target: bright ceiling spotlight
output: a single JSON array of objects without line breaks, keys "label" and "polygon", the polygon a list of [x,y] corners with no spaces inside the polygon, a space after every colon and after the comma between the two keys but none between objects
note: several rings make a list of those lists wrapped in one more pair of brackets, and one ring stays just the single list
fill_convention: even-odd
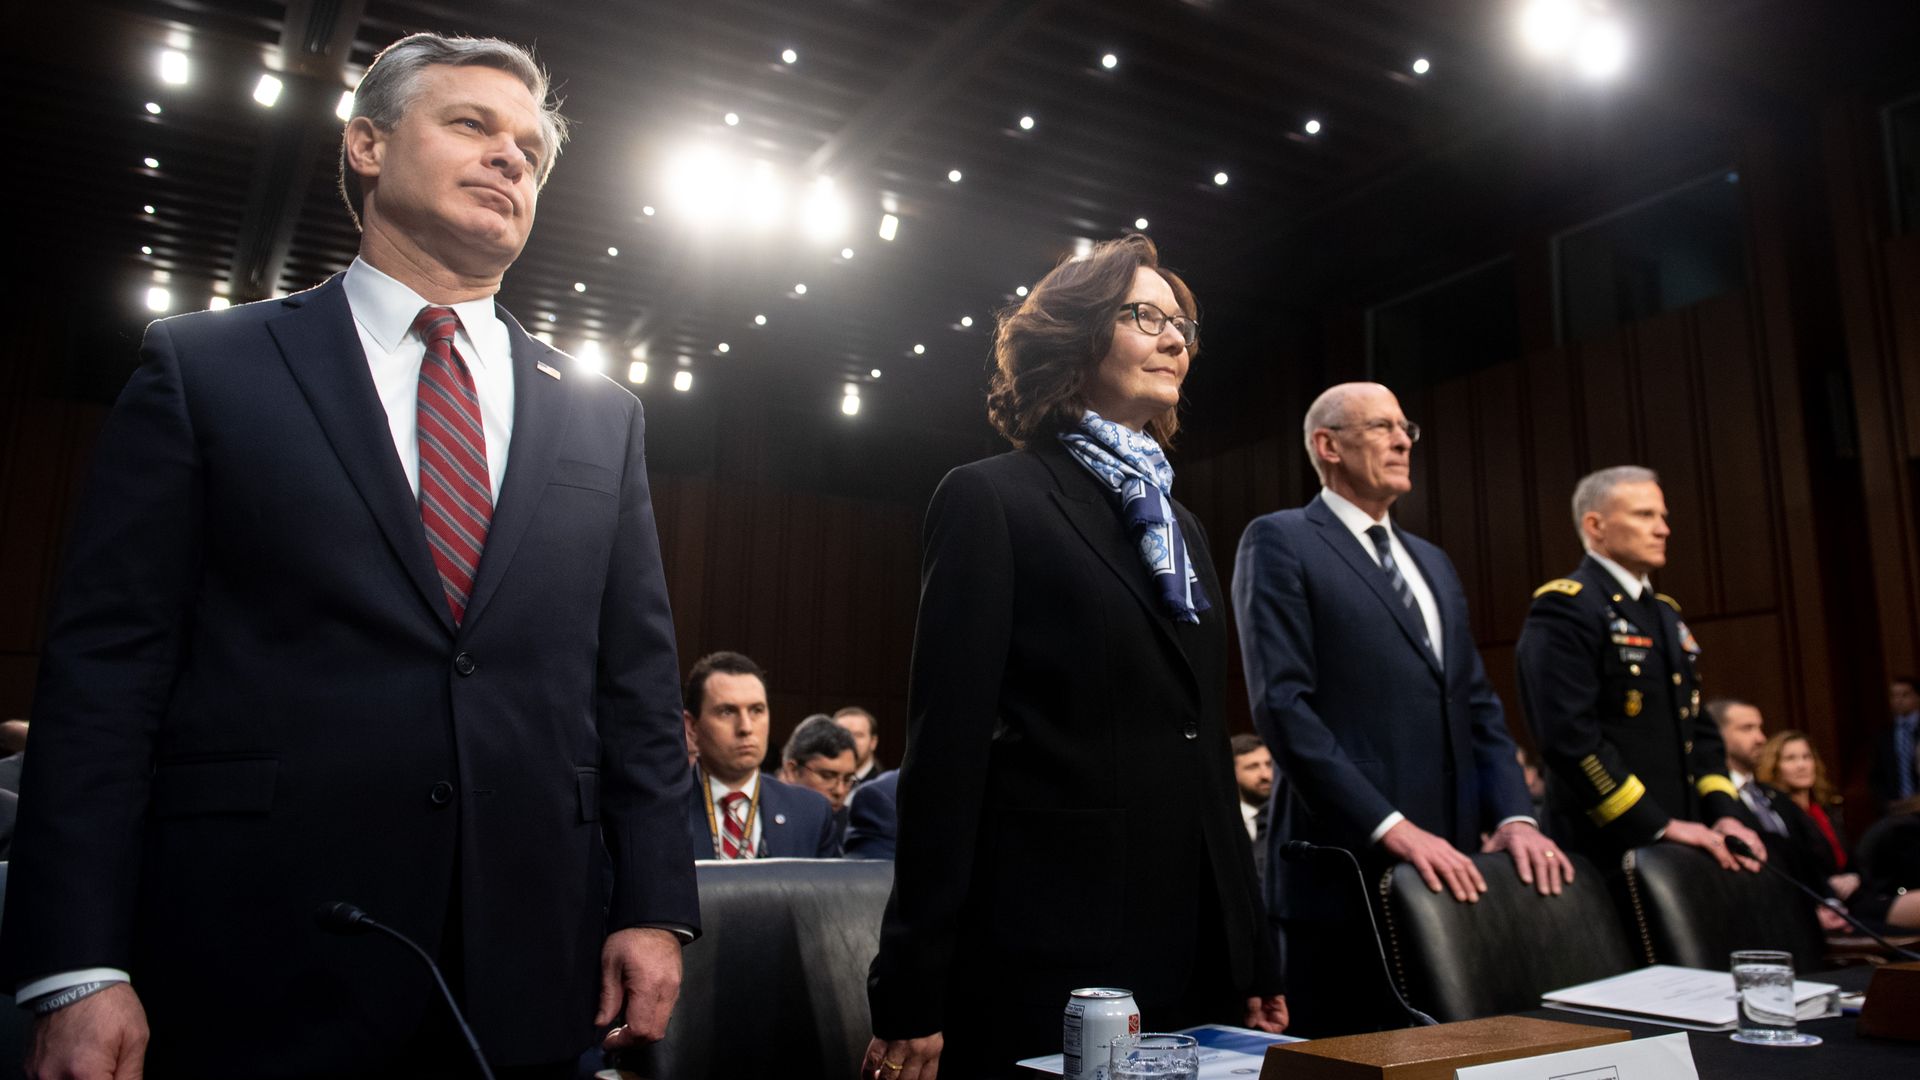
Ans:
[{"label": "bright ceiling spotlight", "polygon": [[149,215],[156,215],[156,207],[151,204],[145,204],[142,208],[144,214]]},{"label": "bright ceiling spotlight", "polygon": [[554,340],[553,335],[548,331],[544,330],[540,330],[533,333],[534,338],[549,346],[553,346]]},{"label": "bright ceiling spotlight", "polygon": [[916,355],[924,355],[926,351],[924,344],[916,343],[912,348],[913,353]]},{"label": "bright ceiling spotlight", "polygon": [[1425,75],[1431,70],[1431,66],[1430,62],[1427,58],[1421,57],[1414,60],[1411,66],[1411,69],[1415,75]]},{"label": "bright ceiling spotlight", "polygon": [[1029,293],[1028,287],[1024,285],[1016,286],[1015,294],[1020,297],[1026,297]]},{"label": "bright ceiling spotlight", "polygon": [[145,296],[145,303],[148,310],[158,313],[162,313],[171,309],[172,303],[170,292],[165,288],[158,286],[154,286],[147,289]]},{"label": "bright ceiling spotlight", "polygon": [[604,371],[605,359],[601,344],[595,339],[586,339],[580,343],[574,355],[574,359],[577,365],[583,368],[595,371]]},{"label": "bright ceiling spotlight", "polygon": [[882,370],[878,368],[874,368],[869,371],[869,376],[874,379],[878,379],[882,377]]},{"label": "bright ceiling spotlight", "polygon": [[843,260],[852,260],[855,256],[855,250],[849,247],[845,247],[841,249],[840,256]]},{"label": "bright ceiling spotlight", "polygon": [[796,283],[793,288],[793,292],[797,295],[804,295],[808,292],[807,287],[804,283]]},{"label": "bright ceiling spotlight", "polygon": [[644,384],[647,380],[649,369],[648,365],[645,361],[635,360],[630,363],[627,377],[629,382],[633,384]]},{"label": "bright ceiling spotlight", "polygon": [[1229,175],[1224,171],[1218,171],[1212,176],[1213,183],[1217,186],[1224,186],[1228,184],[1229,180]]},{"label": "bright ceiling spotlight", "polygon": [[1595,81],[1603,81],[1616,77],[1624,70],[1630,51],[1630,45],[1624,25],[1610,19],[1596,19],[1588,22],[1574,47],[1573,60],[1575,68],[1582,76]]},{"label": "bright ceiling spotlight", "polygon": [[1586,17],[1578,0],[1530,0],[1519,13],[1517,29],[1523,45],[1537,57],[1551,59],[1564,55],[1579,35]]},{"label": "bright ceiling spotlight", "polygon": [[149,156],[143,159],[144,165],[150,169],[158,169],[160,166],[159,159]]},{"label": "bright ceiling spotlight", "polygon": [[1118,64],[1118,57],[1114,54],[1110,52],[1103,54],[1100,60],[1101,65],[1104,69],[1111,70],[1115,69]]},{"label": "bright ceiling spotlight", "polygon": [[645,205],[642,208],[643,215],[648,217],[655,216],[656,212],[655,206]]},{"label": "bright ceiling spotlight", "polygon": [[642,342],[633,346],[629,351],[630,357],[634,360],[645,360],[648,355],[648,351],[646,343]]},{"label": "bright ceiling spotlight", "polygon": [[342,121],[346,121],[352,118],[355,101],[355,92],[351,90],[344,90],[339,98],[334,112],[336,117]]},{"label": "bright ceiling spotlight", "polygon": [[857,395],[849,394],[844,396],[840,408],[844,415],[855,416],[860,412],[861,400]]},{"label": "bright ceiling spotlight", "polygon": [[724,123],[728,126],[737,126],[740,122],[740,116],[736,113],[730,111],[724,114],[723,119]]},{"label": "bright ceiling spotlight", "polygon": [[160,115],[163,111],[162,106],[155,102],[147,102],[144,107],[147,112],[151,115]]},{"label": "bright ceiling spotlight", "polygon": [[682,368],[674,373],[673,387],[677,392],[689,392],[693,384],[693,376],[690,370]]},{"label": "bright ceiling spotlight", "polygon": [[1149,226],[1149,219],[1142,217],[1137,217],[1134,221],[1134,227],[1139,230],[1146,230]]},{"label": "bright ceiling spotlight", "polygon": [[885,241],[893,241],[898,233],[899,219],[895,214],[887,213],[882,215],[878,229],[878,236]]},{"label": "bright ceiling spotlight", "polygon": [[264,107],[271,108],[276,105],[285,87],[279,78],[269,73],[262,73],[252,93],[253,100]]},{"label": "bright ceiling spotlight", "polygon": [[207,310],[214,311],[225,310],[231,307],[231,302],[229,298],[217,295],[211,297],[208,303]]},{"label": "bright ceiling spotlight", "polygon": [[959,320],[959,324],[964,328],[970,328],[973,324],[973,318],[969,315],[962,315]]},{"label": "bright ceiling spotlight", "polygon": [[143,256],[151,256],[153,253],[153,247],[144,244],[140,249]]},{"label": "bright ceiling spotlight", "polygon": [[609,257],[618,257],[619,253],[619,249],[614,246],[609,246],[606,250]]},{"label": "bright ceiling spotlight", "polygon": [[823,176],[815,179],[807,192],[801,210],[801,219],[804,230],[810,238],[822,241],[837,239],[845,234],[849,217],[849,212],[846,202],[839,194],[832,178]]},{"label": "bright ceiling spotlight", "polygon": [[730,352],[730,343],[722,341],[717,344],[716,348],[719,353],[725,354]]},{"label": "bright ceiling spotlight", "polygon": [[185,52],[173,49],[165,49],[159,55],[159,76],[162,82],[171,85],[186,85],[190,77],[189,58]]},{"label": "bright ceiling spotlight", "polygon": [[670,164],[664,181],[670,207],[680,216],[697,224],[709,224],[724,217],[738,201],[739,170],[735,162],[727,156],[710,148],[699,148],[679,154]]},{"label": "bright ceiling spotlight", "polygon": [[782,61],[786,64],[791,65],[796,63],[799,58],[797,51],[791,48],[785,48],[780,55]]},{"label": "bright ceiling spotlight", "polygon": [[766,325],[768,321],[766,316],[763,314],[756,314],[753,319],[756,326],[762,326]]},{"label": "bright ceiling spotlight", "polygon": [[1304,131],[1309,135],[1317,135],[1322,129],[1322,125],[1320,121],[1316,119],[1309,119],[1304,125]]},{"label": "bright ceiling spotlight", "polygon": [[1030,115],[1024,115],[1019,118],[1018,125],[1023,130],[1032,130],[1035,125],[1035,119]]},{"label": "bright ceiling spotlight", "polygon": [[958,169],[952,169],[946,174],[948,180],[953,183],[959,183],[962,179],[962,172]]},{"label": "bright ceiling spotlight", "polygon": [[585,282],[575,282],[572,287],[576,293],[585,293],[587,289]]},{"label": "bright ceiling spotlight", "polygon": [[770,229],[779,223],[785,211],[787,197],[783,182],[771,164],[763,160],[755,162],[750,175],[737,193],[737,213],[755,230]]}]

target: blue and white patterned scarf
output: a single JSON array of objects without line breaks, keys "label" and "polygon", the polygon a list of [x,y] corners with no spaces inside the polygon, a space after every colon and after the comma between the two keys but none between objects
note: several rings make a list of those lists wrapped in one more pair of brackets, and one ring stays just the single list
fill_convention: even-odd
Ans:
[{"label": "blue and white patterned scarf", "polygon": [[1199,613],[1211,607],[1200,586],[1170,501],[1173,471],[1156,439],[1145,433],[1137,433],[1087,410],[1078,429],[1062,432],[1058,437],[1070,454],[1107,488],[1158,590],[1167,614],[1184,622],[1199,623]]}]

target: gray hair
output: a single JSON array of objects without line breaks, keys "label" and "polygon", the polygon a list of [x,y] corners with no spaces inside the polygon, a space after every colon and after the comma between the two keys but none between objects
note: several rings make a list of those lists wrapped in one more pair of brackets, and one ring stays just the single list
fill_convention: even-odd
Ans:
[{"label": "gray hair", "polygon": [[804,765],[815,757],[837,757],[842,754],[856,752],[853,736],[826,714],[814,714],[801,721],[782,748],[782,760]]},{"label": "gray hair", "polygon": [[1584,518],[1587,513],[1601,511],[1609,500],[1615,488],[1623,484],[1642,483],[1658,483],[1659,479],[1654,470],[1639,466],[1626,465],[1601,469],[1586,476],[1577,483],[1572,498],[1572,512],[1577,534],[1585,544]]},{"label": "gray hair", "polygon": [[[352,117],[366,117],[384,132],[393,130],[421,92],[421,75],[429,66],[484,66],[507,72],[525,84],[539,105],[541,136],[547,147],[537,167],[537,183],[544,187],[568,135],[568,122],[559,110],[559,101],[550,99],[550,81],[547,72],[524,47],[500,39],[442,35],[422,32],[398,39],[378,54],[354,92]],[[344,133],[339,164],[339,190],[357,227],[360,223],[364,197],[358,176],[348,167]]]},{"label": "gray hair", "polygon": [[1348,404],[1354,387],[1369,385],[1364,383],[1342,383],[1328,388],[1320,394],[1308,408],[1303,423],[1303,443],[1311,464],[1324,485],[1327,480],[1327,464],[1318,457],[1314,442],[1314,433],[1317,429],[1337,427],[1346,420]]}]

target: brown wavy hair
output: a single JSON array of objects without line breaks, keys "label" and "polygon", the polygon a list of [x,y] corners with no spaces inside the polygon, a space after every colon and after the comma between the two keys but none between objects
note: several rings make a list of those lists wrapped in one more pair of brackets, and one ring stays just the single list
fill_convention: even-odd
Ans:
[{"label": "brown wavy hair", "polygon": [[1825,806],[1833,805],[1837,800],[1822,757],[1807,734],[1796,730],[1785,730],[1769,738],[1757,754],[1754,775],[1758,781],[1786,790],[1779,782],[1779,760],[1787,745],[1794,741],[1805,742],[1814,761],[1814,780],[1810,794],[1812,802]]},{"label": "brown wavy hair", "polygon": [[[1000,313],[994,344],[995,367],[987,398],[989,420],[1014,446],[1024,448],[1034,439],[1077,426],[1086,406],[1086,387],[1108,352],[1138,267],[1150,268],[1169,284],[1184,315],[1197,320],[1197,305],[1191,290],[1177,274],[1160,265],[1156,246],[1144,235],[1134,234],[1097,244],[1087,255],[1062,261],[1037,284],[1023,302]],[[1146,430],[1164,447],[1170,446],[1178,427],[1177,405],[1149,422]],[[1189,353],[1189,359],[1198,354],[1197,344]]]}]

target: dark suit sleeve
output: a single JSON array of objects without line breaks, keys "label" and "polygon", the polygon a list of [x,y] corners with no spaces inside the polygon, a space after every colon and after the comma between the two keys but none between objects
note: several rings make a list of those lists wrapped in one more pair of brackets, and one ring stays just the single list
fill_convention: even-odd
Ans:
[{"label": "dark suit sleeve", "polygon": [[1234,566],[1232,597],[1253,716],[1259,732],[1277,757],[1280,771],[1299,790],[1313,813],[1337,818],[1344,831],[1366,837],[1396,809],[1389,800],[1354,766],[1316,711],[1313,621],[1303,567],[1279,524],[1271,518],[1256,519],[1242,536]]},{"label": "dark suit sleeve", "polygon": [[897,848],[895,880],[868,986],[875,1034],[884,1039],[919,1038],[944,1028],[945,996],[962,904],[968,894],[983,810],[989,753],[1012,628],[1015,567],[1004,507],[991,482],[980,470],[963,468],[950,473],[933,496],[925,529],[922,586],[911,665],[908,746],[897,787]]},{"label": "dark suit sleeve", "polygon": [[815,857],[826,859],[839,859],[843,853],[841,844],[836,835],[834,815],[829,802],[819,828],[815,844]]},{"label": "dark suit sleeve", "polygon": [[878,779],[857,787],[849,801],[849,826],[847,832],[845,856],[850,859],[894,859],[894,809],[891,784],[882,785]]},{"label": "dark suit sleeve", "polygon": [[83,504],[76,518],[44,649],[33,719],[33,752],[26,761],[5,916],[4,989],[43,975],[96,966],[128,969],[141,849],[157,733],[169,701],[190,628],[204,536],[202,468],[181,368],[165,321],[151,325],[142,348],[143,364],[132,377],[102,430]]},{"label": "dark suit sleeve", "polygon": [[633,400],[615,546],[602,601],[596,708],[602,747],[600,794],[603,830],[614,873],[614,889],[609,914],[609,931],[644,925],[674,924],[698,932],[699,912],[686,818],[691,778],[681,717],[675,640],[644,460],[644,417],[639,403]]},{"label": "dark suit sleeve", "polygon": [[1520,692],[1545,765],[1556,782],[1563,785],[1606,841],[1621,851],[1652,842],[1669,821],[1668,813],[1647,796],[1642,782],[1628,771],[1618,750],[1605,739],[1599,715],[1601,686],[1596,660],[1604,649],[1605,621],[1575,598],[1552,590],[1536,597],[1515,650]]}]

